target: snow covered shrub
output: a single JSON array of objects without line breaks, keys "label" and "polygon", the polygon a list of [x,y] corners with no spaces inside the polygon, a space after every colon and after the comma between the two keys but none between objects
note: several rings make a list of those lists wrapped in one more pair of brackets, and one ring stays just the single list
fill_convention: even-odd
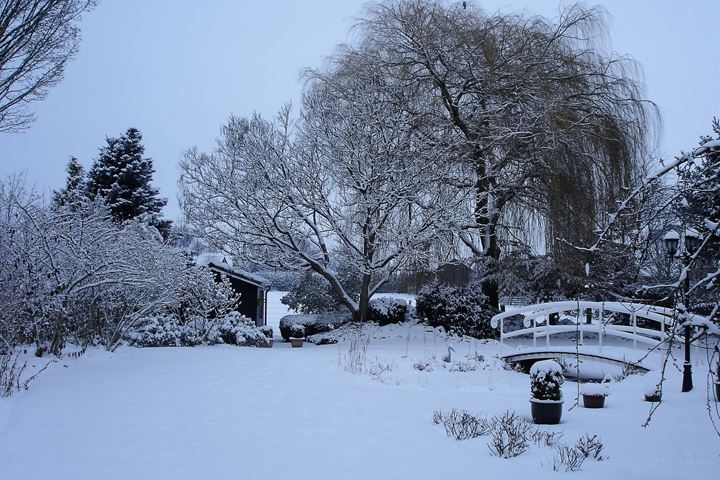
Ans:
[{"label": "snow covered shrub", "polygon": [[486,297],[482,294],[479,286],[463,288],[458,288],[439,285],[433,285],[421,291],[416,300],[416,309],[418,316],[424,319],[430,325],[434,327],[441,326],[449,333],[460,335],[466,335],[481,339],[486,338],[496,338],[498,332],[490,327],[490,318],[498,312],[488,302]]},{"label": "snow covered shrub", "polygon": [[250,319],[240,314],[239,312],[233,311],[216,321],[216,326],[209,337],[210,342],[224,343],[241,346],[269,346],[270,339],[264,335],[261,329]]},{"label": "snow covered shrub", "polygon": [[503,458],[510,458],[515,457],[525,452],[529,446],[529,437],[533,430],[532,426],[513,411],[507,410],[500,416],[495,416],[490,420],[491,427],[490,431],[491,439],[488,445],[491,455]]},{"label": "snow covered shrub", "polygon": [[581,451],[576,448],[562,444],[556,447],[556,453],[554,457],[552,467],[554,471],[559,471],[563,470],[568,472],[581,470],[582,465],[586,457]]},{"label": "snow covered shrub", "polygon": [[599,461],[604,460],[602,453],[604,446],[598,435],[591,435],[586,433],[578,439],[574,447],[586,458],[592,458]]},{"label": "snow covered shrub", "polygon": [[131,345],[139,347],[159,347],[182,346],[181,336],[183,328],[174,315],[155,315],[140,319],[133,328],[126,333],[125,338]]},{"label": "snow covered shrub", "polygon": [[530,370],[531,390],[531,395],[533,399],[540,400],[548,400],[557,401],[561,400],[562,393],[560,388],[564,381],[562,371],[562,367],[556,362],[552,360],[545,360],[534,363]]},{"label": "snow covered shrub", "polygon": [[267,338],[272,339],[273,337],[273,330],[271,326],[264,326],[260,327],[260,329],[264,336],[265,335]]},{"label": "snow covered shrub", "polygon": [[542,445],[550,447],[554,447],[559,441],[562,436],[561,432],[553,432],[542,430],[536,428],[531,432],[530,437],[533,441],[538,446]]},{"label": "snow covered shrub", "polygon": [[280,333],[283,339],[288,340],[290,337],[290,328],[295,324],[301,325],[305,327],[305,333],[307,337],[321,333],[325,333],[333,330],[338,327],[351,321],[351,316],[347,313],[333,313],[329,314],[297,315],[288,315],[282,318],[279,325]]},{"label": "snow covered shrub", "polygon": [[490,432],[491,426],[487,419],[475,416],[464,410],[460,410],[452,409],[449,413],[444,413],[436,410],[433,414],[433,423],[443,425],[445,429],[447,436],[460,440],[471,439],[486,435]]},{"label": "snow covered shrub", "polygon": [[290,338],[297,338],[295,339],[305,338],[305,327],[302,325],[297,324],[293,324],[290,328]]},{"label": "snow covered shrub", "polygon": [[22,386],[20,379],[24,370],[27,366],[27,362],[22,362],[18,353],[12,350],[4,353],[0,353],[0,397],[9,397],[15,392],[21,390]]},{"label": "snow covered shrub", "polygon": [[389,297],[370,299],[368,316],[369,320],[376,322],[381,326],[399,323],[405,321],[408,308],[407,302],[401,299]]}]

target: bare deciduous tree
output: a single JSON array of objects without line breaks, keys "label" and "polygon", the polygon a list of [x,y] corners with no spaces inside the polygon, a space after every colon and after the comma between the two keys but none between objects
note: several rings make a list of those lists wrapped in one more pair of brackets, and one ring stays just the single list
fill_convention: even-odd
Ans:
[{"label": "bare deciduous tree", "polygon": [[[438,241],[440,233],[448,230],[451,217],[463,201],[457,190],[439,188],[443,164],[437,150],[425,151],[414,127],[415,117],[397,106],[410,102],[412,93],[368,65],[342,63],[322,72],[311,72],[300,118],[294,124],[286,108],[274,124],[255,116],[250,120],[232,119],[224,129],[215,152],[206,154],[190,149],[181,163],[181,191],[187,221],[218,246],[259,264],[315,272],[328,281],[342,302],[356,320],[367,320],[369,298],[388,281],[393,272],[412,260],[427,254],[427,246]],[[360,296],[352,295],[337,273],[339,266],[350,269],[360,281]]]},{"label": "bare deciduous tree", "polygon": [[94,7],[96,0],[1,0],[0,5],[0,132],[16,131],[26,127],[33,121],[33,114],[26,109],[31,102],[45,98],[49,89],[55,85],[62,79],[66,63],[77,53],[80,37],[78,25],[81,14]]}]

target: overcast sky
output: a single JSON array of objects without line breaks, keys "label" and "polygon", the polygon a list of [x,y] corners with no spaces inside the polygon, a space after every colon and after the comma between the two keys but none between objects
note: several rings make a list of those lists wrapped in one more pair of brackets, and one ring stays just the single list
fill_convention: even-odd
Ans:
[{"label": "overcast sky", "polygon": [[[209,0],[201,2],[190,0],[103,0],[97,8],[83,18],[81,51],[67,69],[63,82],[52,90],[47,99],[34,105],[38,121],[22,134],[0,134],[0,172],[2,176],[22,171],[44,192],[63,186],[67,159],[75,155],[87,168],[108,136],[120,136],[130,125],[142,131],[147,155],[155,161],[155,184],[170,202],[165,215],[174,220],[179,214],[176,200],[177,164],[184,150],[195,145],[204,150],[211,149],[222,125],[231,114],[243,116],[256,112],[272,116],[284,102],[298,99],[302,85],[298,77],[303,67],[316,66],[340,44],[349,40],[349,31],[366,1],[357,0],[283,0],[263,1]],[[644,68],[647,97],[659,104],[664,124],[659,154],[669,157],[696,145],[699,134],[709,134],[711,117],[720,115],[720,1],[606,0],[586,5],[603,4],[610,16],[609,27],[612,50],[638,60]],[[479,3],[486,11],[525,11],[555,17],[561,4],[558,0],[516,2],[486,0]]]}]

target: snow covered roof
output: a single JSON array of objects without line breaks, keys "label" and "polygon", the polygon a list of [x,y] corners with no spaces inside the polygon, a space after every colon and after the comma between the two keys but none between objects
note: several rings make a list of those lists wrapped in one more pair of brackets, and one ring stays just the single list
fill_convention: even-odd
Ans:
[{"label": "snow covered roof", "polygon": [[206,252],[198,254],[196,260],[196,264],[200,266],[206,266],[212,263],[218,265],[225,265],[229,267],[233,267],[233,262],[231,257],[227,256],[222,253],[214,253]]},{"label": "snow covered roof", "polygon": [[226,264],[217,264],[213,262],[209,262],[207,265],[210,269],[244,281],[265,289],[269,289],[271,285],[271,282],[264,278],[248,272],[238,269]]}]

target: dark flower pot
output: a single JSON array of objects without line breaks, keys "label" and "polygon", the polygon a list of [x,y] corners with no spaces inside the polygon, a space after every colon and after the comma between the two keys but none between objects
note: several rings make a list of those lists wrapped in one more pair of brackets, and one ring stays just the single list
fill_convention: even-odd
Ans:
[{"label": "dark flower pot", "polygon": [[545,424],[550,425],[559,424],[562,414],[562,401],[539,401],[531,398],[531,411],[534,424]]},{"label": "dark flower pot", "polygon": [[715,400],[719,402],[720,402],[720,382],[717,382],[714,384],[715,388]]},{"label": "dark flower pot", "polygon": [[259,343],[258,342],[257,347],[262,348],[272,348],[273,344],[273,340],[269,338],[267,343]]},{"label": "dark flower pot", "polygon": [[292,348],[300,348],[303,346],[304,340],[303,338],[290,338],[290,341]]},{"label": "dark flower pot", "polygon": [[650,402],[656,402],[656,403],[661,401],[661,394],[645,394],[645,401]]},{"label": "dark flower pot", "polygon": [[583,394],[583,402],[584,408],[603,408],[605,400],[605,395],[589,395]]}]

